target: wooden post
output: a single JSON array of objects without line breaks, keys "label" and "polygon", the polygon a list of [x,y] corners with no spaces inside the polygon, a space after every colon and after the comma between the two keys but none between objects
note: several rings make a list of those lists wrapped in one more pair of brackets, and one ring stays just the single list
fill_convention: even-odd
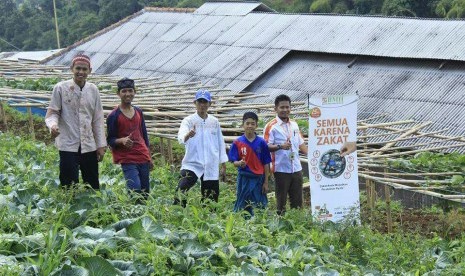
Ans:
[{"label": "wooden post", "polygon": [[160,150],[162,163],[165,164],[164,148],[164,141],[163,137],[160,137]]},{"label": "wooden post", "polygon": [[6,112],[4,107],[3,105],[3,101],[0,101],[1,117],[2,115],[3,122],[5,129],[5,131],[8,131],[8,127],[7,122]]},{"label": "wooden post", "polygon": [[[391,204],[390,192],[391,192],[390,186],[385,184],[385,192],[386,210],[386,215],[387,223],[388,233],[392,233],[392,223]],[[386,177],[386,173],[388,173],[387,168],[387,163],[384,171]]]},{"label": "wooden post", "polygon": [[391,205],[391,200],[390,196],[391,188],[389,185],[385,185],[385,189],[386,207],[387,225],[388,229],[388,233],[390,233],[393,231],[392,226],[392,220]]},{"label": "wooden post", "polygon": [[169,164],[173,164],[174,160],[173,159],[172,142],[171,139],[168,138],[167,141],[167,146],[168,156]]},{"label": "wooden post", "polygon": [[33,120],[32,110],[31,106],[27,106],[27,110],[29,121],[29,127],[31,135],[31,137],[34,141],[35,139],[34,125]]}]

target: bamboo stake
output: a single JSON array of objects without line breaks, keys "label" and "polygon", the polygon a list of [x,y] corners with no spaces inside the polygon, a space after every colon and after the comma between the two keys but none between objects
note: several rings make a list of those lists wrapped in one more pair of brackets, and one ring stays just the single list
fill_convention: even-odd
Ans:
[{"label": "bamboo stake", "polygon": [[35,140],[35,138],[34,126],[33,121],[32,110],[31,106],[27,106],[26,108],[27,108],[28,117],[29,121],[29,127],[31,134],[32,141],[33,140]]},{"label": "bamboo stake", "polygon": [[[364,172],[364,173],[369,174],[379,174],[397,176],[436,176],[455,175],[459,175],[464,174],[461,172],[451,172],[431,173],[419,173],[421,172],[415,173],[401,173],[385,172],[365,171]],[[364,164],[358,164],[361,165],[366,165]]]},{"label": "bamboo stake", "polygon": [[162,164],[165,164],[164,147],[164,138],[162,137],[160,137],[160,149]]},{"label": "bamboo stake", "polygon": [[3,100],[0,100],[0,104],[1,112],[2,117],[5,130],[8,131],[7,117],[6,114],[5,107],[2,105],[4,105]]},{"label": "bamboo stake", "polygon": [[[386,213],[387,223],[388,233],[391,233],[392,231],[392,221],[391,206],[390,187],[391,186],[385,185],[384,184],[385,193],[386,209]],[[387,165],[385,169],[384,170],[385,175],[387,172]]]},{"label": "bamboo stake", "polygon": [[167,139],[168,155],[169,164],[173,164],[174,163],[173,156],[172,145],[172,141],[171,139]]},{"label": "bamboo stake", "polygon": [[[392,140],[386,141],[376,142],[368,143],[365,144],[369,145],[378,145],[388,143],[392,143],[397,142],[410,140],[415,139],[419,139],[419,138],[427,136],[431,134],[435,134],[443,132],[445,130],[438,130],[440,131],[436,131],[413,136],[400,138],[400,137],[397,138]],[[383,149],[378,149],[381,150]],[[414,131],[413,129],[412,131]]]},{"label": "bamboo stake", "polygon": [[[403,134],[398,137],[400,138],[395,139],[391,142],[387,143],[386,145],[381,148],[381,150],[385,150],[391,148],[394,144],[395,146],[396,142],[405,137],[410,135],[427,126],[431,124],[433,122],[426,122],[424,123],[419,125],[407,131]],[[380,155],[381,153],[382,152],[378,152],[373,155]]]},{"label": "bamboo stake", "polygon": [[[429,137],[441,139],[445,139],[449,138],[449,136],[437,134],[433,134],[429,136]],[[392,131],[396,131],[400,129],[388,126],[384,126],[383,129]],[[461,137],[458,139],[455,140],[458,141],[465,142],[465,137]],[[422,134],[422,132],[418,132],[418,134]]]},{"label": "bamboo stake", "polygon": [[[368,135],[362,135],[357,137],[358,139],[371,138],[381,137],[386,136],[390,136],[396,134],[405,132],[405,129],[401,129],[401,130],[389,132],[387,133],[378,134]],[[364,130],[366,130],[365,128]],[[386,129],[385,131],[387,131]]]},{"label": "bamboo stake", "polygon": [[408,151],[396,153],[380,155],[377,156],[373,155],[368,155],[372,158],[383,158],[397,156],[404,156],[420,152],[429,151],[434,151],[439,150],[452,148],[457,147],[464,147],[465,145],[465,143],[458,143],[460,144],[442,146],[425,149],[423,149]]},{"label": "bamboo stake", "polygon": [[409,119],[411,120],[405,120],[393,122],[384,123],[372,124],[368,124],[364,123],[359,126],[358,127],[359,130],[364,129],[375,128],[379,128],[388,127],[394,125],[400,125],[413,123],[416,121]]}]

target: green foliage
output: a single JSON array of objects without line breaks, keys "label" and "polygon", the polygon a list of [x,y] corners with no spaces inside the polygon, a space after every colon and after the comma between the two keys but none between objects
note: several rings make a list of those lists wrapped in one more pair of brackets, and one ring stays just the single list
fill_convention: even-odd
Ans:
[{"label": "green foliage", "polygon": [[[151,173],[152,191],[145,205],[140,205],[127,193],[121,169],[112,163],[108,154],[100,165],[102,187],[100,191],[89,190],[82,185],[66,191],[58,187],[58,156],[57,149],[7,134],[0,134],[0,202],[0,274],[5,275],[236,275],[369,275],[420,275],[427,274],[456,275],[465,267],[465,237],[449,240],[423,237],[402,232],[385,235],[372,230],[367,226],[358,226],[349,221],[338,224],[313,222],[309,210],[289,210],[284,217],[277,217],[273,209],[257,210],[254,218],[246,221],[240,213],[232,212],[236,192],[231,184],[222,183],[219,203],[201,204],[198,184],[189,192],[187,209],[171,205],[178,174],[171,167],[159,165]],[[394,213],[403,211],[394,202],[391,207]],[[385,206],[377,205],[381,211]]]},{"label": "green foliage", "polygon": [[49,78],[29,79],[31,78],[23,79],[9,79],[1,78],[0,76],[0,87],[9,87],[18,89],[22,89],[36,91],[42,90],[45,91],[52,91],[55,84],[62,80],[58,78]]},{"label": "green foliage", "polygon": [[310,7],[310,12],[319,13],[329,13],[332,11],[331,2],[330,0],[317,0],[313,2]]},{"label": "green foliage", "polygon": [[410,2],[414,0],[385,0],[383,3],[382,10],[381,10],[383,14],[387,15],[396,16],[402,16],[415,17],[416,15],[415,11],[412,9],[412,5]]},{"label": "green foliage", "polygon": [[454,152],[455,153],[444,153],[422,152],[417,154],[413,158],[407,159],[398,159],[393,161],[389,161],[389,165],[395,168],[410,172],[455,172],[458,174],[451,177],[451,185],[458,186],[465,184],[465,155]]}]

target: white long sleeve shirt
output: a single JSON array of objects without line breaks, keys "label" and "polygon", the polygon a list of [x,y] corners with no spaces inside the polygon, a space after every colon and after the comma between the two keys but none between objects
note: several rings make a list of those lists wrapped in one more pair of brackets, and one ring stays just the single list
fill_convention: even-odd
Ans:
[{"label": "white long sleeve shirt", "polygon": [[107,145],[105,137],[104,122],[104,116],[98,88],[92,83],[86,82],[82,89],[71,79],[57,83],[53,90],[50,103],[45,121],[48,128],[58,125],[60,133],[55,139],[55,144],[60,151],[78,152],[79,146],[81,146],[81,153],[90,152]]},{"label": "white long sleeve shirt", "polygon": [[[197,113],[195,113],[183,119],[178,134],[178,139],[179,143],[185,145],[185,155],[182,161],[181,169],[193,171],[199,179],[203,175],[204,180],[219,180],[219,165],[228,161],[224,139],[222,133],[218,119],[210,114],[206,119],[201,118]],[[190,138],[184,143],[184,139],[187,134],[195,126],[196,135]]]}]

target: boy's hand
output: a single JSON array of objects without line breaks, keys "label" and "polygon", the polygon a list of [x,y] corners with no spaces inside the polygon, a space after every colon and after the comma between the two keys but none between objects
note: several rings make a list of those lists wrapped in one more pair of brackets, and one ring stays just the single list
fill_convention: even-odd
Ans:
[{"label": "boy's hand", "polygon": [[122,138],[121,139],[121,143],[124,147],[128,149],[132,148],[133,144],[133,142],[131,138],[129,137],[132,135],[127,136]]},{"label": "boy's hand", "polygon": [[265,181],[262,186],[262,193],[265,194],[268,192],[268,181]]},{"label": "boy's hand", "polygon": [[192,128],[189,132],[188,132],[184,138],[185,143],[188,139],[189,139],[195,136],[196,132],[196,128],[194,124],[193,130]]},{"label": "boy's hand", "polygon": [[51,136],[52,138],[56,138],[60,133],[58,125],[55,125],[51,127]]},{"label": "boy's hand", "polygon": [[350,154],[358,149],[357,148],[356,142],[345,142],[342,146],[340,150],[340,156],[343,157]]},{"label": "boy's hand", "polygon": [[97,149],[97,158],[98,162],[101,162],[102,161],[106,151],[106,147],[101,147]]},{"label": "boy's hand", "polygon": [[290,142],[289,138],[286,142],[281,145],[281,148],[285,150],[287,150],[291,149],[292,145]]},{"label": "boy's hand", "polygon": [[245,168],[246,167],[246,163],[245,159],[241,159],[243,160],[239,161],[239,165],[241,168]]}]

